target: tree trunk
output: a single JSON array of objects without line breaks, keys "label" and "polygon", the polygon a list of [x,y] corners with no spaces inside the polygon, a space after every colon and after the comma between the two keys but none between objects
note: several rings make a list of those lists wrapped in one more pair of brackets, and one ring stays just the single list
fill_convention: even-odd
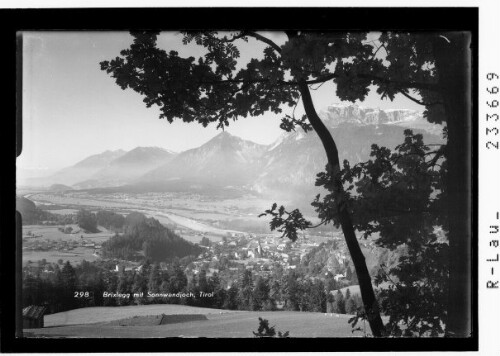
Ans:
[{"label": "tree trunk", "polygon": [[[358,242],[349,212],[339,204],[338,213],[340,222],[342,229],[358,278],[362,298],[364,306],[373,335],[379,337],[384,335],[384,327],[379,310],[371,282],[371,278],[366,265],[365,259]],[[332,169],[334,175],[340,171],[340,164],[336,144],[332,136],[317,114],[306,82],[302,80],[299,85],[299,88],[304,106],[305,111],[310,123],[320,138],[327,154],[328,162]],[[339,177],[335,177],[337,193],[343,192],[343,187]]]},{"label": "tree trunk", "polygon": [[436,67],[439,75],[439,84],[442,88],[441,92],[445,107],[448,132],[448,139],[446,155],[448,168],[447,181],[448,216],[449,222],[450,268],[449,291],[446,330],[446,337],[471,337],[472,325],[471,303],[472,299],[471,277],[472,257],[471,253],[472,243],[471,216],[472,211],[471,178],[472,171],[471,158],[471,96],[470,35],[465,33],[451,33],[438,38],[433,43]]}]

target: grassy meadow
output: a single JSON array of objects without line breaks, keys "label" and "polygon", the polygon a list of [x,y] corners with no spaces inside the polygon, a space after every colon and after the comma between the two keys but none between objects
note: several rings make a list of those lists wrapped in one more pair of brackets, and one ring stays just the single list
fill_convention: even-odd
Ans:
[{"label": "grassy meadow", "polygon": [[[362,332],[351,333],[351,328],[347,321],[352,316],[344,315],[304,312],[234,311],[174,305],[145,305],[141,306],[103,307],[83,308],[45,316],[45,329],[25,329],[26,337],[67,337],[90,338],[149,338],[182,337],[235,338],[249,338],[254,337],[251,331],[256,331],[259,325],[258,318],[268,319],[271,326],[275,326],[277,331],[290,331],[290,337],[342,337],[363,336]],[[162,314],[176,316],[172,321],[163,325],[158,325],[158,320]],[[149,317],[139,319],[135,325],[129,320],[135,317]],[[367,324],[367,333],[369,328]]]}]

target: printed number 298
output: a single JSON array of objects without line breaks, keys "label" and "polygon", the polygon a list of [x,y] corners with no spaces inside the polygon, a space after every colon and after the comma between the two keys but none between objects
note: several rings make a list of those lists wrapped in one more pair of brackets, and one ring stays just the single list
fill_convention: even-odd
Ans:
[{"label": "printed number 298", "polygon": [[85,292],[81,291],[79,292],[75,291],[74,294],[74,298],[90,297],[89,296],[89,292],[87,291]]}]

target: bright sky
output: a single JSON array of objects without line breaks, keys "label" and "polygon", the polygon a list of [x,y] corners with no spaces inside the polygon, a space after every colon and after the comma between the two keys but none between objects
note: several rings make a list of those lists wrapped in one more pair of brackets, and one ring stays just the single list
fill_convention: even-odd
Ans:
[{"label": "bright sky", "polygon": [[[121,90],[110,76],[100,70],[99,61],[115,58],[122,49],[128,48],[133,39],[128,32],[25,32],[23,36],[23,152],[18,161],[18,168],[41,176],[53,170],[69,166],[90,155],[117,149],[129,150],[139,146],[158,146],[178,152],[201,145],[219,133],[213,125],[205,128],[197,124],[187,124],[177,121],[172,124],[158,118],[159,112],[158,107],[146,108],[140,95],[131,90]],[[275,141],[282,132],[279,128],[280,116],[267,114],[261,117],[241,119],[230,125],[227,131],[234,135],[262,144],[269,144]],[[159,45],[166,50],[175,49],[182,55],[200,56],[202,52],[194,45],[182,46],[180,33],[168,32],[161,35]],[[392,102],[387,100],[381,101],[373,90],[361,105],[369,107],[423,109],[401,95]],[[335,95],[333,84],[328,83],[312,93],[317,110],[340,100]],[[255,41],[240,46],[241,56],[238,63],[246,63],[247,59],[262,51],[263,45]],[[285,37],[277,33],[267,33],[276,43],[283,43]],[[295,113],[301,115],[300,105]]]}]

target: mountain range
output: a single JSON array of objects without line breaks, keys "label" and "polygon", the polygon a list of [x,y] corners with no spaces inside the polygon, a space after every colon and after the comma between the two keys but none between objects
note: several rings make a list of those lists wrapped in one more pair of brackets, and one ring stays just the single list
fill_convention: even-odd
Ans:
[{"label": "mountain range", "polygon": [[233,136],[227,132],[222,132],[208,142],[197,148],[180,153],[173,159],[159,167],[145,174],[135,181],[136,184],[145,183],[157,183],[180,180],[192,182],[198,184],[208,184],[218,186],[245,186],[257,177],[262,165],[261,159],[267,147],[262,145]]},{"label": "mountain range", "polygon": [[80,180],[73,185],[77,188],[82,189],[98,187],[121,186],[131,182],[148,172],[159,167],[173,159],[177,154],[173,152],[159,147],[137,147],[130,151],[123,154],[116,158],[111,160],[103,167],[85,180]]},{"label": "mountain range", "polygon": [[[305,133],[300,129],[287,133],[283,133],[277,141],[270,145],[262,145],[222,132],[201,146],[179,153],[156,147],[138,147],[128,152],[121,150],[104,152],[100,154],[91,156],[42,180],[38,181],[38,185],[64,184],[75,189],[85,189],[115,187],[123,187],[115,189],[136,189],[156,191],[206,189],[210,187],[242,189],[260,194],[272,195],[289,194],[294,191],[300,200],[301,193],[309,195],[317,189],[314,184],[317,173],[324,170],[326,163],[326,155],[319,139],[314,131]],[[337,144],[341,161],[345,159],[354,164],[368,159],[373,143],[391,148],[402,142],[404,129],[409,128],[424,134],[424,143],[444,143],[441,133],[442,126],[429,123],[424,119],[421,112],[410,110],[385,110],[361,107],[356,105],[334,104],[320,111],[319,115],[332,134]]]}]

